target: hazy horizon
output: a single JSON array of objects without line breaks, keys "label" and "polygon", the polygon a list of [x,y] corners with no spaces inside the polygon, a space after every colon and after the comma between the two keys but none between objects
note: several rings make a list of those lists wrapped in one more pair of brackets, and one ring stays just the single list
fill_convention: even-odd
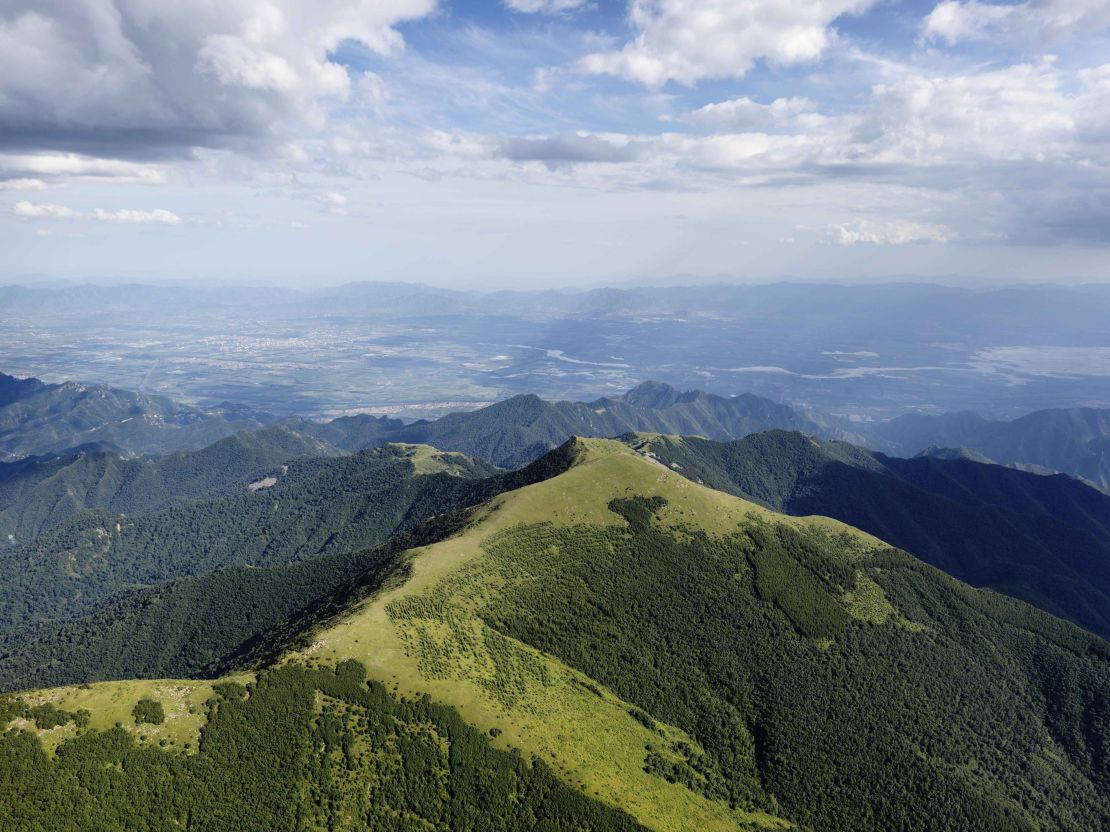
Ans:
[{"label": "hazy horizon", "polygon": [[404,285],[444,290],[481,293],[510,292],[561,292],[582,293],[591,291],[715,287],[768,287],[782,285],[820,285],[850,287],[900,286],[928,286],[975,291],[994,291],[1010,289],[1108,287],[1110,281],[1082,277],[1020,280],[1004,277],[970,278],[964,275],[892,275],[870,278],[786,275],[778,277],[752,278],[725,274],[695,275],[670,275],[630,277],[623,279],[586,279],[522,287],[518,281],[489,281],[430,277],[420,278],[326,277],[284,280],[259,276],[255,278],[226,276],[177,278],[172,277],[72,276],[17,275],[8,278],[0,277],[0,288],[52,289],[56,290],[86,286],[113,288],[132,286],[214,290],[243,288],[248,289],[267,288],[311,293],[361,285]]}]

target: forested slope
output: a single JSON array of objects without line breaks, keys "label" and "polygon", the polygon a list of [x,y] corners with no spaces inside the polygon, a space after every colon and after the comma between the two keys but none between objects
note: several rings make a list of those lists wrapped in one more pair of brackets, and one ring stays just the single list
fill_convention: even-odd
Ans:
[{"label": "forested slope", "polygon": [[172,502],[208,497],[230,488],[239,489],[256,474],[260,476],[295,456],[337,456],[340,451],[324,442],[281,426],[237,433],[198,451],[178,451],[157,459],[135,459],[104,451],[80,450],[47,457],[28,457],[14,462],[0,463],[0,541],[9,545],[22,544],[84,510],[97,509],[126,514],[152,510]]},{"label": "forested slope", "polygon": [[129,586],[150,585],[180,577],[197,576],[234,565],[269,566],[371,547],[449,507],[470,492],[463,480],[488,476],[498,471],[491,465],[456,454],[443,454],[426,447],[391,445],[339,458],[309,457],[292,460],[259,480],[242,479],[235,493],[136,514],[123,514],[100,510],[81,513],[0,558],[0,633],[8,633],[43,620],[75,615]]},{"label": "forested slope", "polygon": [[[261,641],[289,645],[276,666],[269,649],[256,651],[253,672],[226,678],[246,688],[200,681],[120,682],[35,692],[8,699],[9,730],[0,741],[12,803],[0,805],[7,828],[37,829],[100,816],[138,828],[365,828],[513,828],[500,806],[527,806],[531,828],[604,829],[634,823],[656,830],[799,829],[925,832],[1092,830],[1110,825],[1110,645],[1014,599],[975,590],[861,532],[825,518],[790,518],[695,483],[618,443],[588,439],[562,449],[574,465],[552,464],[548,476],[479,505],[458,533],[396,555],[400,574],[360,590],[359,579],[331,597],[333,608]],[[474,813],[450,809],[475,780],[489,786]],[[505,779],[494,773],[511,748],[532,762]],[[196,797],[215,788],[229,795],[218,813]],[[225,784],[219,769],[234,760],[238,784]],[[166,715],[156,726],[135,721],[157,711],[154,699]],[[551,795],[542,810],[524,795]],[[405,741],[428,741],[429,756]]]},{"label": "forested slope", "polygon": [[688,477],[729,493],[755,498],[765,504],[793,515],[819,514],[834,517],[873,534],[964,581],[1018,597],[1102,635],[1110,637],[1110,496],[1065,475],[1043,476],[964,458],[921,457],[905,460],[878,454],[845,443],[827,442],[793,432],[771,431],[727,444],[697,438],[654,436],[627,437],[632,445]]},{"label": "forested slope", "polygon": [[[627,816],[557,780],[544,762],[494,748],[453,710],[425,699],[401,701],[378,682],[367,682],[361,665],[349,661],[329,671],[287,667],[264,673],[247,688],[234,681],[214,686],[207,698],[189,707],[206,721],[201,736],[160,730],[162,725],[138,724],[132,713],[119,713],[126,726],[87,730],[64,744],[56,757],[47,756],[31,735],[14,730],[0,739],[0,781],[6,785],[0,805],[0,826],[7,830],[33,832],[182,829],[221,832],[228,830],[375,830],[401,832],[436,829],[511,832],[638,832],[644,829]],[[64,719],[62,731],[72,725],[75,714],[55,709],[48,718]],[[7,722],[14,712],[0,705],[0,721]],[[175,687],[150,690],[156,695],[174,694]]]},{"label": "forested slope", "polygon": [[[396,556],[408,548],[435,542],[458,530],[466,518],[466,509],[503,492],[562,473],[572,460],[563,448],[519,470],[477,479],[440,471],[419,485],[420,496],[405,513],[404,530],[379,547],[344,549],[288,564],[260,568],[238,564],[209,573],[116,592],[85,613],[12,627],[0,635],[0,691],[114,679],[172,677],[204,674],[231,667],[249,657],[268,656],[288,636],[378,587],[388,577],[405,573],[405,563]],[[392,446],[360,456],[412,461],[408,454],[419,453],[421,467],[469,462],[458,455],[440,455],[419,449]],[[397,495],[385,488],[384,503],[375,503],[381,491],[366,491],[367,515],[389,506]]]}]

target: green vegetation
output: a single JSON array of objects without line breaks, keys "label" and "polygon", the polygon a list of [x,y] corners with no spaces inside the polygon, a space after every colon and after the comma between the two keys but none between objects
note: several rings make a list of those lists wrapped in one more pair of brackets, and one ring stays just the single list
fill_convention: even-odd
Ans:
[{"label": "green vegetation", "polygon": [[[291,571],[330,561],[337,576],[314,585],[327,588],[275,626],[250,638],[213,666],[256,669],[210,682],[128,681],[24,693],[0,699],[0,718],[13,728],[0,738],[0,827],[31,830],[61,828],[214,829],[651,829],[657,832],[798,829],[864,832],[1079,832],[1110,827],[1110,649],[1104,641],[1011,598],[972,589],[870,536],[829,518],[786,516],[685,479],[675,468],[610,441],[577,439],[525,471],[469,481],[461,512],[437,517],[408,539],[347,560],[336,554],[264,571],[278,595],[312,576]],[[132,711],[144,698],[165,704],[165,722],[136,724]],[[409,464],[429,465],[428,451]]]},{"label": "green vegetation", "polygon": [[[206,574],[120,592],[84,615],[26,626],[0,636],[0,690],[114,679],[173,677],[216,673],[248,658],[268,655],[273,646],[319,617],[328,615],[404,571],[407,565],[397,556],[407,548],[434,542],[458,530],[466,517],[459,511],[507,490],[556,475],[573,462],[570,447],[551,453],[527,468],[479,480],[459,476],[463,463],[479,465],[452,455],[432,454],[431,449],[393,446],[366,455],[370,459],[394,458],[395,465],[443,466],[447,459],[453,470],[417,479],[424,482],[419,498],[408,508],[404,521],[413,531],[393,536],[387,545],[370,549],[351,549],[278,566],[260,568],[237,565]],[[367,490],[365,517],[373,517],[377,492]]]},{"label": "green vegetation", "polygon": [[335,830],[492,830],[496,832],[632,832],[641,828],[634,821],[559,782],[542,761],[495,749],[451,710],[424,698],[405,700],[391,696],[382,685],[365,680],[365,670],[355,662],[346,662],[331,670],[286,666],[264,674],[248,685],[219,685],[205,705],[207,720],[193,754],[139,742],[123,728],[82,729],[48,756],[32,733],[14,729],[0,737],[0,781],[6,785],[0,804],[0,828],[14,832],[109,829],[160,830]]},{"label": "green vegetation", "polygon": [[[770,813],[733,806],[669,781],[646,765],[652,750],[674,766],[686,759],[680,749],[698,747],[690,735],[658,719],[651,730],[633,714],[632,705],[592,679],[528,645],[502,635],[477,614],[483,600],[500,592],[504,579],[484,548],[486,540],[521,523],[549,522],[561,526],[618,526],[625,522],[605,505],[613,491],[650,492],[659,488],[659,470],[643,462],[616,443],[578,439],[559,450],[576,463],[564,473],[498,497],[479,509],[470,526],[462,534],[410,553],[410,577],[402,584],[387,587],[329,625],[307,633],[295,655],[300,660],[327,664],[352,656],[365,663],[371,676],[411,696],[426,694],[458,709],[465,719],[485,733],[497,727],[500,747],[516,747],[549,763],[561,779],[634,816],[643,825],[664,832],[696,828],[712,832],[734,832],[737,828],[780,829],[789,825]],[[668,512],[697,514],[721,528],[732,527],[758,508],[717,493],[693,488],[676,476],[667,481]]]},{"label": "green vegetation", "polygon": [[156,725],[161,724],[165,721],[165,715],[162,705],[159,701],[149,698],[142,698],[137,702],[132,711],[135,723],[140,724],[147,723]]},{"label": "green vegetation", "polygon": [[157,460],[128,459],[106,451],[77,451],[49,457],[32,457],[9,463],[0,463],[0,546],[25,543],[43,531],[55,527],[84,510],[99,509],[112,513],[133,513],[153,510],[169,504],[212,496],[224,491],[242,492],[245,484],[297,456],[330,456],[340,453],[325,443],[281,426],[255,431],[241,432],[198,451],[179,451]]},{"label": "green vegetation", "polygon": [[370,591],[392,574],[397,547],[413,541],[404,536],[391,546],[318,557],[304,562],[262,569],[237,566],[201,576],[181,579],[120,594],[84,616],[42,623],[0,638],[0,691],[113,679],[175,677],[203,674],[251,650],[264,633],[295,630],[303,617],[311,614],[329,595],[354,581]]},{"label": "green vegetation", "polygon": [[[560,658],[634,704],[653,719],[685,729],[705,751],[670,776],[735,805],[772,811],[814,828],[938,830],[1094,829],[1110,823],[1107,761],[1100,750],[1106,740],[1110,654],[1103,643],[1072,633],[1063,644],[1030,633],[1038,626],[1055,627],[1039,613],[1008,601],[1007,613],[1019,621],[1002,623],[983,599],[893,550],[865,554],[826,536],[755,523],[738,536],[716,540],[691,527],[672,532],[641,520],[646,502],[633,512],[618,500],[612,506],[630,521],[626,532],[535,526],[505,533],[489,550],[506,575],[523,574],[479,612],[504,634]],[[862,570],[917,627],[878,624],[838,601],[845,591],[859,591],[855,570]],[[1045,691],[1045,663],[1068,688]]]},{"label": "green vegetation", "polygon": [[58,708],[51,702],[41,702],[31,705],[17,699],[2,699],[0,703],[0,723],[7,724],[14,720],[26,720],[42,731],[47,731],[71,723],[80,728],[87,726],[89,722],[90,712],[86,710],[71,712]]},{"label": "green vegetation", "polygon": [[[702,488],[604,443],[586,444],[579,464],[560,477],[500,497],[465,535],[415,553],[410,580],[311,637],[307,658],[360,655],[374,677],[455,705],[474,726],[504,728],[514,743],[552,761],[556,771],[655,828],[714,828],[708,806],[733,807],[751,822],[779,815],[813,829],[889,830],[1089,830],[1110,824],[1110,767],[1105,756],[1110,656],[1104,642],[1013,600],[972,590],[901,553],[826,520],[785,518]],[[641,784],[626,762],[640,730],[639,767],[656,785]],[[705,803],[680,804],[672,785]],[[620,761],[626,774],[616,781],[607,776]],[[572,740],[566,725],[591,726]]]},{"label": "green vegetation", "polygon": [[[428,517],[480,499],[468,480],[491,475],[498,470],[483,462],[407,446],[390,446],[345,457],[295,459],[274,473],[274,484],[250,492],[243,481],[233,494],[134,515],[113,515],[103,511],[83,513],[0,559],[0,634],[11,633],[43,620],[72,616],[127,587],[204,574],[239,564],[260,567],[280,565],[334,553],[346,553],[377,545],[397,533],[412,529]],[[436,473],[417,474],[417,462],[425,470],[435,469]]]},{"label": "green vegetation", "polygon": [[1046,477],[959,457],[890,458],[841,442],[827,442],[797,433],[770,431],[725,444],[692,437],[629,436],[624,439],[633,448],[688,478],[794,515],[824,515],[834,517],[872,534],[969,583],[1009,594],[1073,621],[1104,637],[1110,636],[1110,497],[1067,476]]}]

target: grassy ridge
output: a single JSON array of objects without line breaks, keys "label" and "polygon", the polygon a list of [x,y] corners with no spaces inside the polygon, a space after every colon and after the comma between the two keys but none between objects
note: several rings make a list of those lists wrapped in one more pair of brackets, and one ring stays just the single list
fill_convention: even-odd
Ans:
[{"label": "grassy ridge", "polygon": [[[1109,821],[1107,760],[1102,754],[1106,703],[1097,695],[1110,681],[1104,644],[1024,606],[973,592],[862,534],[823,518],[787,518],[696,485],[657,464],[634,457],[611,443],[585,442],[579,465],[561,477],[497,498],[468,533],[413,554],[412,579],[319,634],[304,655],[329,662],[342,655],[358,654],[375,677],[450,703],[478,727],[516,726],[511,740],[552,761],[556,771],[644,821],[657,817],[664,828],[681,828],[691,809],[665,789],[641,785],[636,774],[610,778],[617,760],[629,771],[638,757],[647,774],[681,786],[708,806],[736,807],[737,817],[770,824],[776,814],[816,828],[958,830],[1090,829]],[[641,729],[660,731],[640,748],[614,728],[599,730],[599,708],[615,701]],[[1069,684],[1066,690],[1047,690],[1046,662]],[[1067,703],[1064,717],[1044,707],[1045,700]],[[577,693],[586,684],[602,692],[595,700]],[[567,725],[586,726],[583,735],[571,736]],[[616,708],[602,721],[621,724]]]},{"label": "grassy ridge", "polygon": [[[200,734],[199,755],[144,750],[180,802],[208,784],[172,760],[205,760],[205,748],[262,747],[263,755],[241,757],[249,782],[225,785],[244,828],[286,828],[289,806],[303,807],[298,822],[372,817],[358,784],[381,784],[406,795],[411,781],[432,807],[449,772],[415,749],[409,757],[357,756],[365,741],[342,725],[362,724],[368,696],[443,710],[498,759],[535,759],[560,794],[589,801],[587,829],[632,822],[653,830],[832,829],[919,832],[1031,832],[1048,828],[1078,832],[1110,825],[1110,702],[1110,649],[1102,641],[1016,601],[975,591],[835,520],[789,517],[697,484],[615,442],[588,440],[570,444],[550,477],[496,496],[478,508],[460,534],[406,552],[398,579],[304,632],[274,670],[261,669],[249,699],[225,693]],[[69,778],[14,732],[5,737],[19,748],[18,801],[49,812],[71,797]],[[58,761],[74,759],[111,732],[90,732],[58,745]],[[23,711],[46,698],[77,706],[80,688],[17,696]],[[117,783],[139,812],[153,812],[152,795],[127,777]],[[37,803],[26,786],[57,774],[61,787]],[[152,692],[119,683],[121,709]],[[164,731],[187,730],[182,715],[167,707]],[[440,813],[431,823],[445,829],[471,828]],[[336,753],[326,765],[306,750],[321,746]],[[405,809],[399,798],[384,801],[394,822]],[[183,825],[220,829],[203,813]],[[406,737],[428,736],[405,716]],[[264,706],[256,721],[245,713],[252,700]],[[445,747],[438,727],[426,751]]]},{"label": "grassy ridge", "polygon": [[[650,730],[635,715],[632,706],[586,676],[520,642],[500,636],[476,614],[483,598],[492,597],[501,581],[482,545],[501,529],[544,518],[553,524],[617,526],[623,521],[600,499],[616,488],[633,493],[652,484],[661,472],[644,464],[612,442],[578,442],[579,464],[563,475],[493,499],[465,534],[412,553],[411,576],[405,583],[374,598],[330,628],[320,631],[298,657],[327,666],[348,655],[366,664],[369,674],[411,696],[425,692],[454,708],[479,729],[500,731],[496,744],[517,747],[548,762],[564,780],[625,811],[655,830],[681,830],[695,826],[713,830],[735,829],[739,825],[778,829],[784,822],[761,810],[734,809],[645,770],[648,746],[658,746],[676,765],[683,758],[670,747],[697,745],[686,733],[660,723]],[[708,514],[719,496],[700,488],[702,500],[676,501],[677,511]],[[733,506],[737,519],[745,509],[755,506]],[[681,490],[687,483],[674,476],[673,481]]]}]

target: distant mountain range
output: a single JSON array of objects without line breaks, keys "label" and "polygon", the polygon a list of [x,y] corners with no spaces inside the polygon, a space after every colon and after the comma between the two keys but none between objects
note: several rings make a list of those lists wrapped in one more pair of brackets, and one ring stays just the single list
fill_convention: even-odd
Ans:
[{"label": "distant mountain range", "polygon": [[697,435],[726,440],[773,428],[797,430],[828,438],[859,438],[839,422],[748,394],[727,398],[698,391],[681,392],[665,384],[647,381],[618,398],[602,398],[591,402],[545,401],[531,394],[519,395],[478,410],[451,414],[436,420],[404,424],[393,418],[363,416],[345,417],[326,423],[288,422],[291,426],[348,451],[386,441],[428,444],[443,450],[459,451],[509,469],[530,462],[574,436],[611,437],[634,430]]},{"label": "distant mountain range", "polygon": [[1104,490],[1110,490],[1110,410],[1071,408],[1038,411],[1013,420],[989,420],[970,412],[936,415],[906,415],[875,426],[871,435],[877,446],[902,456],[912,456],[931,447],[967,448],[1001,464],[1063,472],[1085,480]]},{"label": "distant mountain range", "polygon": [[[550,402],[529,394],[515,396],[482,409],[408,424],[394,418],[365,416],[342,417],[326,423],[293,418],[282,421],[284,426],[349,452],[390,442],[426,444],[483,458],[503,468],[517,467],[541,456],[573,435],[609,437],[634,430],[703,435],[717,439],[731,439],[773,428],[800,430],[827,438],[858,439],[856,435],[838,421],[750,395],[727,398],[697,391],[682,393],[667,385],[647,381],[619,398],[604,398],[589,402]],[[36,456],[45,457],[79,450],[109,452],[128,457],[199,448],[238,431],[261,428],[272,418],[230,405],[208,410],[179,405],[169,400],[103,386],[88,386],[71,382],[49,385],[32,379],[22,380],[0,374],[0,395],[8,391],[9,403],[0,406],[0,461]]]},{"label": "distant mountain range", "polygon": [[110,451],[124,455],[162,454],[181,449],[199,448],[238,431],[261,427],[270,419],[233,404],[203,410],[178,404],[162,396],[151,396],[102,385],[87,385],[75,382],[48,385],[35,379],[18,379],[0,373],[0,461],[9,461],[35,455],[49,455],[81,448]]},{"label": "distant mountain range", "polygon": [[[704,437],[724,442],[771,429],[796,430],[825,439],[844,440],[900,456],[969,450],[995,462],[1041,473],[1064,472],[1110,492],[1110,410],[1083,408],[1039,411],[1011,421],[991,421],[973,413],[901,416],[888,422],[858,424],[747,394],[727,398],[700,391],[682,392],[669,385],[648,381],[617,398],[606,397],[589,402],[547,401],[531,394],[518,395],[478,410],[452,413],[438,419],[406,423],[393,417],[358,415],[320,423],[291,417],[280,424],[301,434],[349,452],[390,442],[430,445],[471,455],[507,469],[525,464],[574,436],[612,437],[632,431]],[[112,452],[125,457],[163,454],[179,449],[198,449],[241,430],[257,429],[273,422],[273,418],[230,403],[210,410],[184,406],[162,397],[69,382],[55,385],[0,374],[0,463],[36,455],[48,458],[77,450]]]}]

